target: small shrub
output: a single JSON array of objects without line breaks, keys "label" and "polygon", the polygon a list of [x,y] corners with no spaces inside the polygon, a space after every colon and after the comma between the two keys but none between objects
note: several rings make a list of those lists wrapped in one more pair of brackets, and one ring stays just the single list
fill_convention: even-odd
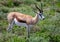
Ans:
[{"label": "small shrub", "polygon": [[36,3],[36,0],[25,0],[24,2],[25,4],[30,5]]},{"label": "small shrub", "polygon": [[6,13],[10,10],[8,8],[3,6],[4,7],[0,7],[0,11]]}]

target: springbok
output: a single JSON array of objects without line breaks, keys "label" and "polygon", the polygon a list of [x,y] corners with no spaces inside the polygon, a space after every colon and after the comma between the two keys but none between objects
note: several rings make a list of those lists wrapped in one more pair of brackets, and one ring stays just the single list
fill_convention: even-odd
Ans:
[{"label": "springbok", "polygon": [[29,15],[24,14],[17,12],[10,12],[7,17],[9,24],[8,29],[7,27],[7,31],[10,31],[15,23],[17,25],[20,26],[25,26],[27,29],[27,35],[29,38],[30,26],[31,25],[33,25],[37,23],[39,19],[44,19],[44,17],[42,13],[43,11],[40,10],[42,9],[38,9],[40,8],[36,6],[38,5],[35,5],[36,7],[39,11],[39,13],[38,11],[35,17],[33,17]]}]

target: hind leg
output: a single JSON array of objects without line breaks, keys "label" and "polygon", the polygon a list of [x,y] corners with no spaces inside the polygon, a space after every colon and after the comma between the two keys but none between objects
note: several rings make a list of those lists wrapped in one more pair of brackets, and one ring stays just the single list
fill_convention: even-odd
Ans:
[{"label": "hind leg", "polygon": [[10,29],[12,29],[15,22],[14,23],[14,19],[11,23],[9,23],[7,30],[8,32],[12,30]]}]

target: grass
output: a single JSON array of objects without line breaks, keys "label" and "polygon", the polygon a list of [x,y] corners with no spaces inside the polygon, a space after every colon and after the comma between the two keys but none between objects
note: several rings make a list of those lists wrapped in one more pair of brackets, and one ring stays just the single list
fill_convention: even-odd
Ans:
[{"label": "grass", "polygon": [[[54,10],[51,5],[51,4],[47,2],[43,4],[45,4],[43,8],[44,13],[43,11],[44,14],[43,15],[45,16],[45,20],[39,20],[39,22],[34,26],[33,27],[31,30],[30,35],[29,41],[32,42],[60,42],[60,13]],[[36,14],[36,12],[35,14],[33,10],[34,10],[32,7],[33,6],[34,8],[33,3],[32,4],[32,6],[30,5],[31,2],[28,0],[28,1],[27,0],[26,0],[25,4],[20,4],[20,5],[16,7],[17,6],[12,7],[2,6],[0,8],[0,42],[26,42],[26,37],[25,39],[26,35],[26,28],[24,27],[19,27],[16,25],[13,26],[15,27],[11,30],[12,31],[8,33],[6,30],[8,26],[7,15],[8,12],[12,12],[15,11],[19,12],[30,15],[34,17]],[[56,3],[55,7],[59,7],[59,3]],[[41,3],[36,1],[39,7],[41,6],[39,4]],[[29,1],[30,3],[26,4],[28,3],[26,2],[28,2]],[[36,11],[38,10],[36,9],[35,9]],[[48,4],[47,5],[47,3],[48,3]]]}]

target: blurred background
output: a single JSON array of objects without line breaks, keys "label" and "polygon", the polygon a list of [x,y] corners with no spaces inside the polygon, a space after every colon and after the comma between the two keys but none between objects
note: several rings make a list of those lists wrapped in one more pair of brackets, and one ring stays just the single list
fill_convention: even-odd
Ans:
[{"label": "blurred background", "polygon": [[34,17],[36,14],[36,12],[35,14],[33,10],[37,11],[37,10],[34,5],[35,2],[37,4],[40,9],[41,7],[41,1],[42,3],[43,15],[45,16],[45,20],[41,20],[35,25],[31,28],[30,36],[29,41],[30,42],[60,42],[60,0],[0,0],[0,42],[26,42],[25,35],[26,37],[26,28],[24,27],[19,27],[16,25],[14,25],[13,30],[12,28],[11,32],[7,33],[6,29],[7,29],[8,26],[7,15],[9,12],[19,12],[30,15]]}]

